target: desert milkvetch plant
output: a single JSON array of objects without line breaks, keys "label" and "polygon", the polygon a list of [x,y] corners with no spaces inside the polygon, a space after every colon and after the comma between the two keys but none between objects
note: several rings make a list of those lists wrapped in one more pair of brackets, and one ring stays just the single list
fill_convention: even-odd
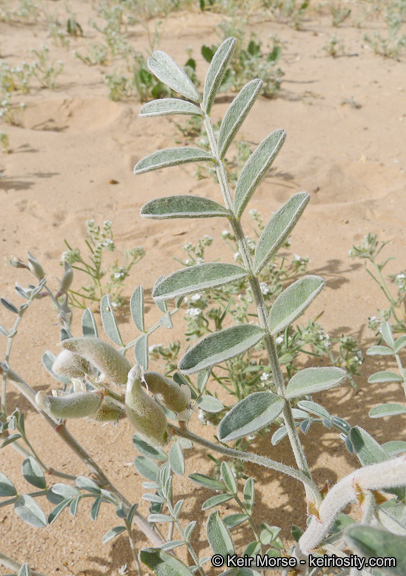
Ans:
[{"label": "desert milkvetch plant", "polygon": [[[110,296],[104,293],[100,302],[100,319],[111,344],[100,338],[93,313],[87,308],[82,315],[82,337],[72,335],[72,312],[66,302],[74,268],[67,264],[57,293],[48,288],[46,272],[37,258],[29,253],[27,264],[14,259],[13,266],[26,269],[38,282],[37,286],[16,286],[16,293],[26,301],[21,306],[1,297],[1,304],[14,319],[12,328],[0,326],[0,335],[7,339],[6,353],[0,369],[2,379],[0,428],[1,448],[12,446],[23,456],[22,475],[37,490],[21,495],[11,480],[0,471],[0,507],[11,506],[22,520],[38,529],[53,523],[66,508],[75,517],[82,499],[92,498],[90,517],[97,520],[102,504],[113,505],[119,522],[103,536],[103,544],[126,532],[138,574],[143,574],[142,562],[158,576],[205,576],[208,557],[200,557],[191,539],[197,520],[185,524],[181,514],[184,501],[175,497],[172,485],[187,472],[184,451],[198,444],[217,456],[218,478],[195,472],[188,479],[213,492],[201,509],[210,512],[206,525],[207,542],[216,558],[225,563],[227,556],[236,557],[238,542],[231,531],[244,523],[252,539],[243,550],[243,566],[228,564],[228,576],[257,576],[260,568],[281,568],[284,576],[331,574],[339,576],[381,576],[385,575],[404,576],[406,569],[406,461],[403,442],[395,441],[380,445],[366,430],[328,412],[310,396],[340,386],[347,374],[339,367],[308,368],[291,374],[278,357],[277,343],[323,288],[323,278],[309,274],[288,285],[270,304],[260,280],[261,271],[284,244],[310,199],[304,191],[295,194],[269,218],[254,248],[242,231],[241,216],[285,141],[284,130],[277,130],[264,139],[245,164],[231,196],[223,160],[238,130],[259,94],[261,80],[249,81],[229,107],[216,138],[210,118],[211,108],[236,43],[231,37],[222,44],[212,59],[201,96],[185,72],[164,52],[155,52],[149,62],[152,74],[186,99],[169,98],[146,104],[140,115],[195,114],[202,117],[211,147],[207,151],[189,147],[160,150],[141,160],[135,168],[136,174],[189,162],[205,162],[214,166],[225,205],[189,194],[152,200],[141,209],[145,218],[227,218],[240,256],[234,263],[204,262],[195,250],[196,262],[156,281],[151,295],[162,315],[154,326],[146,326],[143,286],[136,286],[130,300],[131,318],[139,335],[125,344],[116,320]],[[230,327],[218,326],[186,351],[171,379],[149,369],[149,339],[158,328],[170,329],[185,296],[246,280],[257,311],[253,322],[243,315]],[[138,473],[145,478],[143,499],[150,503],[148,519],[113,485],[101,468],[70,434],[66,425],[73,417],[117,424],[126,416],[135,430],[132,442],[140,454],[133,462]],[[263,522],[258,528],[254,520],[255,478],[246,478],[243,488],[225,459],[247,462],[286,475],[304,485],[309,517],[307,528],[291,527],[296,544],[288,549],[280,539],[280,528]],[[43,365],[60,386],[51,395],[35,391],[11,366],[11,348],[24,313],[34,300],[46,294],[53,300],[61,327],[61,349],[57,357],[49,350],[43,354]],[[53,469],[40,459],[26,432],[24,414],[7,409],[6,392],[9,384],[24,396],[68,446],[89,467],[94,479],[67,474]],[[327,491],[317,489],[298,432],[306,433],[313,422],[338,431],[348,450],[362,465]],[[231,409],[210,392],[214,368],[237,359],[253,348],[266,351],[265,388],[242,397]],[[289,441],[296,461],[296,467],[243,449],[258,431],[273,445]],[[215,442],[187,430],[194,405],[221,416]],[[135,523],[154,547],[137,550],[132,528]],[[342,511],[351,501],[360,504],[363,518],[358,523]],[[0,552],[0,562],[23,576],[30,572]],[[402,339],[393,340],[388,328],[382,334],[391,353],[400,351]],[[184,546],[194,562],[188,567],[171,550]],[[37,500],[46,496],[55,506],[47,518]],[[49,486],[44,472],[68,481]],[[238,511],[224,516],[222,506],[230,502]],[[385,563],[373,566],[365,561],[372,556]],[[155,525],[169,525],[166,539]],[[125,357],[133,349],[136,366]],[[356,551],[359,563],[349,564],[355,556],[346,551]],[[177,346],[168,347],[172,362]],[[168,309],[167,300],[175,300],[175,308]]]},{"label": "desert milkvetch plant", "polygon": [[[243,88],[227,110],[216,139],[210,115],[212,106],[232,57],[236,42],[234,38],[227,38],[212,58],[201,95],[184,71],[164,52],[156,50],[148,61],[149,68],[160,80],[186,99],[169,98],[148,103],[141,108],[140,117],[183,114],[201,117],[209,140],[209,150],[190,147],[159,150],[140,160],[134,168],[135,175],[191,162],[204,162],[214,166],[225,206],[208,199],[189,195],[173,196],[149,201],[141,210],[142,217],[159,219],[223,217],[229,221],[241,258],[241,265],[222,263],[199,263],[173,273],[157,282],[152,295],[157,302],[182,297],[244,278],[248,280],[257,309],[259,324],[243,323],[211,333],[187,350],[179,363],[179,371],[187,376],[210,371],[212,367],[244,353],[259,343],[264,342],[273,378],[272,390],[251,394],[239,402],[224,416],[218,427],[217,436],[222,444],[205,443],[218,452],[229,455],[235,451],[223,445],[254,433],[278,419],[282,420],[296,460],[298,471],[282,470],[301,480],[305,487],[309,510],[313,518],[294,549],[292,559],[297,559],[299,563],[285,564],[285,575],[290,567],[296,567],[292,573],[308,572],[308,559],[311,551],[322,546],[341,509],[364,494],[390,486],[397,490],[398,497],[403,500],[405,480],[405,457],[390,461],[390,454],[380,447],[364,429],[358,427],[352,428],[344,421],[337,422],[350,451],[355,452],[364,467],[376,463],[379,482],[371,481],[372,468],[356,471],[331,490],[341,494],[339,506],[333,496],[324,499],[314,483],[298,433],[295,418],[299,417],[294,402],[311,394],[336,387],[347,377],[341,368],[309,368],[296,373],[286,385],[276,351],[276,337],[290,326],[305,310],[323,289],[324,281],[319,276],[309,275],[294,282],[279,295],[269,309],[265,303],[258,276],[264,266],[286,240],[306,207],[310,196],[304,192],[296,193],[273,215],[261,233],[252,259],[240,220],[253,194],[274,161],[284,142],[286,134],[283,130],[276,130],[264,139],[245,164],[239,177],[232,198],[223,161],[229,147],[259,94],[262,82],[255,78]],[[190,574],[189,570],[176,559],[156,548],[141,552],[141,559],[157,574]],[[232,538],[218,515],[210,517],[207,524],[207,536],[213,552],[224,556],[235,551]],[[361,526],[358,531],[346,532],[346,543],[366,556],[359,542],[371,543],[371,549],[383,554],[382,547],[378,550],[368,530]],[[302,410],[323,416],[323,408],[311,402],[302,402]],[[343,540],[343,533],[336,531],[325,551],[342,551],[334,544]],[[370,523],[375,516],[375,499],[371,496],[364,524]],[[266,465],[259,456],[237,451],[237,457]],[[402,541],[396,549],[401,554],[400,563],[406,560],[405,552],[401,552]],[[280,464],[271,461],[271,467],[279,469]],[[194,569],[202,570],[200,563]],[[324,410],[324,418],[330,416]]]}]

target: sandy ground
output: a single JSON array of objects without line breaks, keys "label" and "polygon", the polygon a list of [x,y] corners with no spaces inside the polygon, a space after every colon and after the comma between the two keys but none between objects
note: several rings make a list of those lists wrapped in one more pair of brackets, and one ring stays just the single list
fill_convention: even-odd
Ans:
[{"label": "sandy ground", "polygon": [[[286,128],[288,137],[272,171],[256,192],[250,207],[259,209],[265,219],[296,191],[307,190],[312,199],[293,235],[292,252],[310,256],[309,272],[322,275],[328,284],[304,319],[323,313],[322,324],[331,335],[356,335],[364,351],[374,342],[366,320],[387,303],[358,261],[348,259],[348,250],[368,232],[378,233],[381,240],[391,241],[385,253],[398,259],[388,265],[388,272],[401,272],[405,257],[406,85],[405,61],[377,57],[363,40],[364,33],[384,29],[378,19],[361,20],[361,28],[351,16],[339,29],[333,28],[327,11],[311,12],[300,31],[281,23],[254,17],[250,28],[265,40],[272,33],[284,41],[281,67],[285,73],[281,91],[275,100],[259,99],[239,135],[255,146],[273,129]],[[70,1],[69,6],[83,27],[84,38],[70,38],[69,50],[53,45],[43,18],[36,23],[0,22],[0,52],[2,60],[14,65],[33,58],[29,50],[47,42],[52,60],[65,62],[55,92],[34,86],[28,95],[14,97],[28,105],[19,127],[0,122],[0,131],[9,133],[11,153],[0,157],[1,295],[15,301],[14,282],[27,283],[26,274],[7,265],[9,254],[24,259],[28,249],[41,261],[54,288],[61,276],[60,259],[65,239],[84,248],[85,219],[112,220],[118,249],[143,245],[148,256],[133,269],[124,295],[141,282],[147,291],[147,325],[159,318],[149,294],[156,278],[178,268],[171,256],[182,257],[184,243],[210,233],[216,240],[207,256],[233,261],[218,238],[225,225],[220,219],[155,222],[142,220],[138,214],[145,201],[165,195],[193,193],[220,201],[219,188],[209,179],[195,181],[191,164],[135,177],[132,173],[133,165],[146,154],[171,145],[179,135],[170,119],[138,119],[140,105],[137,101],[113,102],[108,99],[102,66],[87,67],[71,55],[74,48],[83,52],[97,36],[90,24],[96,13],[91,2]],[[90,521],[88,502],[83,502],[76,518],[65,512],[52,527],[37,530],[20,521],[9,507],[0,510],[0,551],[46,574],[97,576],[116,574],[119,567],[131,561],[130,548],[124,535],[103,546],[102,535],[119,521],[105,504],[97,524]],[[79,421],[68,427],[131,502],[141,501],[140,511],[148,515],[148,504],[140,500],[142,480],[131,463],[137,454],[131,442],[132,429],[125,420],[117,428]],[[366,359],[355,391],[349,384],[316,398],[334,413],[368,429],[379,442],[405,438],[405,418],[371,421],[366,412],[382,400],[403,400],[396,386],[383,388],[367,384],[367,377],[383,364]],[[11,366],[37,390],[49,390],[54,383],[41,364],[41,354],[47,349],[58,352],[59,328],[49,301],[38,301],[29,311],[12,349]],[[290,524],[304,526],[306,509],[301,486],[279,475],[247,465],[247,473],[258,477],[256,521],[282,526],[284,540],[290,541]],[[158,47],[184,63],[186,46],[193,47],[199,77],[202,81],[207,66],[200,54],[200,45],[217,42],[215,26],[223,16],[192,9],[168,15]],[[318,486],[335,481],[357,467],[357,460],[347,453],[335,432],[313,427],[303,443]],[[9,385],[8,404],[25,411],[30,438],[47,465],[77,475],[89,474],[85,465],[69,452],[31,407]],[[198,519],[196,548],[200,555],[209,553],[200,506],[210,494],[182,476],[173,484],[177,496],[186,498],[184,521]],[[1,451],[1,469],[23,492],[31,490],[20,477],[21,459],[10,446]],[[251,449],[293,465],[293,459],[284,441],[275,448],[261,439]],[[187,473],[213,470],[204,450],[197,447],[187,455]],[[344,54],[336,59],[328,56],[323,47],[334,32],[344,43]],[[129,33],[130,43],[139,51],[149,48],[141,26],[132,26]],[[120,327],[126,340],[135,336],[127,308],[120,315]],[[182,337],[180,322],[174,331],[157,333],[150,344]],[[66,21],[63,2],[43,2],[49,12]],[[201,427],[195,415],[190,428],[210,439],[215,429]],[[223,100],[213,108],[214,119],[224,116],[228,104]],[[238,529],[236,540],[241,549],[247,543],[248,533]],[[10,313],[1,308],[0,323],[10,327]],[[145,536],[135,529],[137,547],[148,545]],[[74,328],[79,336],[80,311],[75,312]],[[244,222],[248,233],[253,227],[248,217]]]}]

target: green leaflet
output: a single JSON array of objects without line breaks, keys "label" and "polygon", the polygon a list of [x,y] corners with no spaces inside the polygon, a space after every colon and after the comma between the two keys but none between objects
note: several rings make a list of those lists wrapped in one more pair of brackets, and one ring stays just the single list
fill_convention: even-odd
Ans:
[{"label": "green leaflet", "polygon": [[25,459],[22,466],[22,472],[25,480],[34,486],[42,490],[46,489],[46,482],[44,474],[41,467],[33,457],[28,457],[30,458]]},{"label": "green leaflet", "polygon": [[142,106],[139,115],[141,117],[152,117],[176,114],[189,115],[197,115],[202,116],[203,114],[200,108],[189,102],[180,99],[172,98],[163,98],[161,99],[153,100],[147,103]]},{"label": "green leaflet", "polygon": [[219,516],[217,511],[211,514],[207,522],[207,537],[214,554],[219,554],[226,558],[228,554],[233,554],[234,550],[233,542],[228,531]]},{"label": "green leaflet", "polygon": [[232,471],[230,467],[227,462],[222,462],[221,467],[221,474],[222,478],[228,489],[230,493],[235,494],[237,494],[238,490],[236,480]]},{"label": "green leaflet", "polygon": [[263,338],[264,334],[263,330],[257,326],[247,324],[235,326],[210,334],[202,339],[195,345],[189,349],[179,362],[179,370],[186,374],[191,374],[244,353],[259,342]]},{"label": "green leaflet", "polygon": [[236,44],[236,39],[231,37],[225,40],[219,47],[214,55],[206,75],[203,93],[202,108],[205,110],[206,114],[210,114],[211,109],[214,99],[223,79],[225,73],[230,60],[234,52]]},{"label": "green leaflet", "polygon": [[209,489],[216,490],[225,490],[226,486],[220,481],[216,479],[200,473],[194,473],[190,475],[189,474],[189,478],[196,483]]},{"label": "green leaflet", "polygon": [[14,485],[5,475],[0,472],[0,497],[12,497],[17,495],[17,491]]},{"label": "green leaflet", "polygon": [[136,361],[144,370],[148,369],[149,362],[148,345],[148,334],[143,334],[139,336],[135,342],[134,349],[134,354]]},{"label": "green leaflet", "polygon": [[236,185],[234,200],[235,211],[237,218],[240,218],[245,208],[256,189],[266,174],[281,148],[284,142],[286,136],[286,132],[282,130],[276,130],[263,140],[247,161],[242,170]]},{"label": "green leaflet", "polygon": [[213,396],[207,395],[203,395],[197,400],[197,404],[199,408],[207,412],[212,413],[216,413],[221,412],[224,408],[223,403],[217,398]]},{"label": "green leaflet", "polygon": [[147,62],[150,70],[156,77],[175,91],[187,98],[197,103],[201,102],[201,96],[192,82],[184,70],[167,54],[161,51],[154,51]]},{"label": "green leaflet", "polygon": [[104,534],[102,541],[103,545],[109,541],[126,530],[126,526],[116,526]]},{"label": "green leaflet", "polygon": [[199,265],[191,266],[175,272],[171,274],[154,287],[152,297],[156,300],[165,300],[204,290],[211,287],[215,287],[244,278],[248,273],[242,268],[233,264],[221,263],[205,263]]},{"label": "green leaflet", "polygon": [[256,247],[254,261],[254,270],[257,275],[263,267],[276,253],[286,240],[296,224],[308,203],[310,199],[310,195],[305,192],[299,192],[294,195],[282,206],[277,211],[271,218],[261,234]]},{"label": "green leaflet", "polygon": [[397,382],[403,382],[403,378],[398,374],[393,372],[387,371],[382,371],[376,373],[372,375],[368,378],[368,383],[376,383]]},{"label": "green leaflet", "polygon": [[287,387],[286,394],[286,398],[289,399],[310,394],[312,394],[338,386],[346,377],[346,372],[340,368],[334,367],[311,368],[305,369],[293,375]]},{"label": "green leaflet", "polygon": [[219,157],[223,159],[230,145],[256,100],[259,94],[263,84],[262,80],[254,79],[247,83],[233,101],[228,108],[221,124],[218,140]]},{"label": "green leaflet", "polygon": [[202,506],[202,510],[209,510],[231,500],[235,496],[228,494],[220,494],[215,496],[214,496],[205,501]]},{"label": "green leaflet", "polygon": [[268,326],[272,336],[283,330],[298,318],[316,297],[324,286],[324,280],[317,276],[309,275],[300,279],[292,284],[279,295],[272,306],[269,315]]},{"label": "green leaflet", "polygon": [[141,159],[134,168],[134,174],[142,174],[151,171],[157,170],[162,168],[174,166],[191,162],[208,161],[214,162],[212,155],[204,150],[192,147],[180,148],[175,147],[159,150]]},{"label": "green leaflet", "polygon": [[82,321],[82,332],[83,336],[98,337],[97,327],[93,313],[88,307],[83,313],[81,323]]},{"label": "green leaflet", "polygon": [[161,198],[150,201],[141,207],[141,216],[145,218],[159,219],[182,218],[196,218],[221,217],[226,217],[230,216],[229,211],[224,207],[210,199],[200,197],[185,195],[180,195]]},{"label": "green leaflet", "polygon": [[283,398],[269,392],[258,392],[249,395],[232,408],[226,415],[220,423],[218,427],[218,438],[223,442],[229,442],[248,435],[264,427],[274,421],[279,415],[283,409],[285,402]]},{"label": "green leaflet", "polygon": [[193,576],[191,571],[187,567],[187,566],[173,556],[158,548],[145,548],[140,551],[140,558],[142,562],[156,574],[156,576]]},{"label": "green leaflet", "polygon": [[39,528],[45,527],[47,524],[47,520],[45,515],[43,511],[37,503],[31,496],[27,495],[21,495],[17,497],[14,505],[14,509],[18,516],[24,521],[28,524],[34,527]]},{"label": "green leaflet", "polygon": [[386,404],[381,404],[375,407],[370,410],[369,415],[372,418],[378,418],[398,415],[406,413],[406,406],[395,403],[388,403]]},{"label": "green leaflet", "polygon": [[144,300],[143,287],[139,285],[133,292],[130,301],[130,309],[132,318],[134,323],[140,332],[144,332],[145,328],[144,317]]},{"label": "green leaflet", "polygon": [[394,354],[394,350],[385,346],[381,345],[375,345],[377,346],[373,346],[366,351],[367,356],[368,355],[392,355]]},{"label": "green leaflet", "polygon": [[179,475],[183,475],[185,471],[185,463],[183,453],[180,445],[177,440],[171,447],[169,453],[169,461],[171,468],[175,474]]},{"label": "green leaflet", "polygon": [[344,539],[350,548],[361,555],[367,558],[396,558],[396,566],[389,567],[385,567],[385,573],[396,576],[404,576],[406,573],[406,537],[393,534],[385,530],[357,524],[347,528],[344,533]]},{"label": "green leaflet", "polygon": [[102,297],[100,304],[100,311],[103,327],[108,337],[116,344],[123,347],[123,342],[119,331],[113,310],[113,308],[109,294],[107,294]]}]

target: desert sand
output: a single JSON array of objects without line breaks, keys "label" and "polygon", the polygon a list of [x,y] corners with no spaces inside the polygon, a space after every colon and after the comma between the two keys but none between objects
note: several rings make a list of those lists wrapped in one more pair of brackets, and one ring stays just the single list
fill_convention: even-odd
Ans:
[{"label": "desert sand", "polygon": [[[378,233],[380,240],[389,242],[384,255],[396,257],[387,267],[388,273],[399,273],[405,266],[406,162],[406,90],[405,57],[381,58],[363,40],[364,33],[385,30],[381,18],[362,16],[362,4],[353,3],[354,13],[338,28],[333,28],[327,8],[306,13],[301,30],[254,13],[248,27],[265,41],[274,33],[284,42],[280,65],[284,72],[281,90],[274,99],[259,98],[238,135],[255,147],[271,131],[283,127],[289,136],[271,171],[257,191],[249,207],[259,209],[265,220],[296,191],[307,190],[312,199],[292,236],[292,252],[311,258],[307,272],[325,277],[326,288],[305,314],[304,321],[323,312],[320,322],[331,336],[350,335],[358,338],[363,352],[376,341],[368,326],[368,318],[387,305],[384,296],[363,269],[361,262],[347,257],[352,244],[359,244],[368,232]],[[160,316],[149,294],[156,278],[180,268],[172,257],[183,258],[183,244],[209,234],[215,239],[207,257],[232,262],[232,257],[219,238],[225,224],[220,219],[155,221],[140,218],[140,208],[147,200],[172,194],[195,194],[220,201],[219,187],[209,178],[196,181],[192,164],[134,177],[133,165],[149,152],[172,146],[179,133],[171,119],[139,119],[140,103],[134,98],[111,102],[103,77],[117,62],[89,67],[73,57],[73,50],[84,52],[99,36],[90,23],[97,18],[95,2],[69,1],[69,8],[83,28],[83,37],[69,37],[69,49],[53,44],[43,12],[36,22],[0,21],[0,61],[14,66],[34,58],[29,49],[48,44],[51,61],[63,60],[64,68],[53,92],[33,82],[29,94],[12,96],[27,105],[19,127],[0,120],[0,132],[9,133],[10,153],[0,156],[1,258],[0,295],[17,302],[13,284],[30,282],[25,271],[13,268],[7,263],[10,254],[25,261],[27,249],[37,257],[47,274],[49,284],[55,289],[62,274],[60,261],[65,239],[83,249],[87,219],[112,221],[117,250],[143,245],[147,256],[134,267],[126,283],[125,298],[141,283],[146,291],[146,324],[150,325]],[[116,575],[121,565],[132,564],[127,574],[135,574],[127,539],[123,535],[102,546],[102,535],[118,523],[113,510],[103,504],[98,522],[90,521],[88,502],[83,502],[76,518],[65,511],[53,526],[35,530],[20,520],[9,507],[0,510],[0,551],[44,574],[86,576]],[[115,427],[74,420],[68,427],[131,503],[139,501],[141,514],[148,515],[148,503],[141,500],[143,480],[132,464],[137,453],[131,441],[133,432],[127,420]],[[366,428],[380,442],[405,438],[405,417],[371,421],[368,410],[382,401],[404,401],[400,387],[367,384],[367,377],[386,363],[367,357],[354,390],[349,383],[314,398],[332,412]],[[14,342],[10,365],[37,390],[48,391],[56,385],[40,363],[45,349],[58,353],[59,327],[51,303],[46,298],[32,305]],[[258,478],[256,521],[281,526],[284,541],[291,542],[290,525],[305,526],[306,511],[302,486],[277,474],[248,465],[245,471]],[[170,13],[161,26],[160,48],[182,63],[186,60],[185,47],[192,47],[201,82],[208,66],[200,54],[200,45],[217,43],[216,26],[225,16],[214,12],[201,12],[196,4],[184,10]],[[333,483],[358,466],[358,460],[347,452],[336,432],[314,427],[302,439],[317,484]],[[87,467],[68,451],[35,410],[8,384],[8,403],[26,413],[26,428],[41,457],[50,466],[75,475],[88,475]],[[209,497],[208,491],[193,484],[186,475],[173,483],[176,496],[185,497],[184,522],[198,519],[195,542],[200,556],[209,552],[200,505]],[[0,452],[1,469],[23,492],[31,491],[20,474],[22,458],[9,445]],[[276,447],[258,437],[251,449],[291,465],[295,464],[285,441]],[[195,471],[211,473],[213,469],[202,448],[197,447],[187,453],[187,475]],[[128,40],[137,51],[148,53],[146,32],[139,24],[128,27]],[[173,330],[155,333],[151,344],[183,338],[181,313]],[[64,2],[43,1],[47,14],[56,15],[63,31],[67,17]],[[119,311],[120,328],[126,340],[136,337],[127,306]],[[344,44],[344,52],[334,59],[322,49],[334,32]],[[201,426],[194,414],[190,429],[211,439],[216,429]],[[214,120],[223,116],[231,99],[221,98],[213,107]],[[1,308],[0,323],[10,328],[13,315]],[[136,547],[149,545],[144,535],[135,529]],[[74,310],[74,334],[80,335],[80,310]],[[242,549],[247,542],[246,532],[240,528],[236,540]],[[248,233],[253,227],[248,215],[243,221]],[[3,359],[6,339],[2,336],[0,354]],[[53,507],[44,501],[47,513]],[[74,286],[81,287],[79,275]],[[0,575],[9,571],[0,566]]]}]

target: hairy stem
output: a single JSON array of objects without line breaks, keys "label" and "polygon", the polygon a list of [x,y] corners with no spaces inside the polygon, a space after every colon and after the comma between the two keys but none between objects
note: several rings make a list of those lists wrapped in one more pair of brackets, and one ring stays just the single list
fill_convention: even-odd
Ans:
[{"label": "hairy stem", "polygon": [[[12,570],[18,573],[22,565],[19,563],[10,558],[1,552],[0,553],[0,564],[6,567],[7,568]],[[31,571],[31,575],[34,576],[45,576],[45,575],[39,572],[32,570]]]},{"label": "hairy stem", "polygon": [[140,564],[138,557],[138,555],[132,533],[131,524],[126,520],[125,519],[125,523],[128,535],[129,541],[133,556],[135,564],[136,565],[139,576],[142,576],[142,572]]},{"label": "hairy stem", "polygon": [[188,431],[183,430],[171,424],[167,425],[171,431],[179,436],[187,438],[220,454],[265,467],[287,475],[303,483],[312,495],[314,500],[318,499],[319,491],[311,478],[301,471],[286,465],[262,456],[252,453],[239,451],[219,444],[215,444],[196,435]]}]

